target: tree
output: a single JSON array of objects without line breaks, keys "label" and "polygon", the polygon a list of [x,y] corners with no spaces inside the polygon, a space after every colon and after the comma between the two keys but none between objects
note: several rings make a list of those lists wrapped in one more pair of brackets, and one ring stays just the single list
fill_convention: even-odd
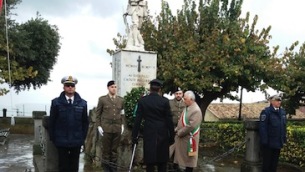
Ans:
[{"label": "tree", "polygon": [[[38,72],[34,71],[32,67],[27,68],[27,69],[20,67],[16,61],[11,61],[10,65],[12,73],[10,75],[7,67],[8,65],[7,58],[2,56],[0,56],[0,84],[9,83],[9,76],[11,75],[12,81],[17,80],[22,80],[26,78],[33,77],[35,77],[37,73]],[[2,96],[8,93],[10,91],[5,88],[0,88],[0,96]]]},{"label": "tree", "polygon": [[37,14],[36,18],[30,20],[23,24],[17,25],[15,30],[12,32],[11,41],[17,43],[13,45],[13,56],[18,62],[21,66],[25,66],[27,68],[32,66],[35,71],[36,69],[38,73],[36,77],[25,78],[25,80],[18,80],[14,81],[12,86],[18,91],[28,89],[32,86],[35,90],[38,86],[38,88],[49,81],[50,73],[54,66],[56,62],[56,58],[58,54],[60,47],[59,42],[60,38],[57,27],[49,24],[48,21],[41,18],[39,14]]},{"label": "tree", "polygon": [[205,112],[209,104],[214,100],[218,98],[225,98],[238,99],[238,97],[233,97],[229,92],[237,91],[240,86],[248,91],[265,90],[268,86],[262,82],[269,79],[267,78],[274,75],[274,69],[281,68],[279,59],[275,57],[278,47],[275,47],[272,54],[268,45],[270,37],[269,33],[271,26],[260,31],[256,29],[256,24],[259,16],[255,16],[251,25],[249,23],[249,12],[244,19],[240,17],[241,12],[242,0],[233,0],[229,2],[228,0],[205,0],[207,1],[200,0],[198,7],[194,0],[185,0],[182,10],[178,10],[176,16],[172,15],[170,8],[166,2],[162,2],[162,9],[160,14],[155,19],[149,18],[143,25],[142,31],[146,50],[157,51],[158,55],[158,69],[157,74],[159,78],[165,81],[165,92],[170,92],[175,86],[179,86],[185,90],[193,90],[197,96],[197,102],[201,108],[202,112]]},{"label": "tree", "polygon": [[[24,23],[20,24],[11,19],[12,14],[11,11],[17,4],[21,2],[20,0],[12,0],[7,3],[8,9],[8,21],[9,49],[11,64],[11,75],[12,81],[10,84],[9,82],[8,71],[8,64],[4,62],[7,61],[7,54],[5,34],[5,27],[2,27],[0,29],[1,30],[0,37],[0,56],[1,60],[0,69],[1,71],[0,78],[3,83],[8,83],[14,88],[17,92],[33,87],[35,89],[40,87],[49,81],[50,73],[56,61],[60,47],[60,43],[59,42],[60,38],[57,27],[49,24],[47,20],[43,19],[38,12],[35,19],[32,19]],[[4,26],[5,22],[4,14],[0,18],[0,24]],[[8,92],[3,90],[3,94]]]},{"label": "tree", "polygon": [[[18,65],[18,63],[14,60],[10,60],[10,66],[8,64],[9,63],[8,58],[7,48],[6,29],[5,13],[4,6],[3,7],[2,12],[0,16],[0,46],[0,84],[9,83],[10,85],[10,78],[12,78],[12,82],[14,80],[21,80],[27,77],[31,77],[35,76],[35,71],[33,71],[32,67],[26,69]],[[12,1],[7,1],[7,9],[6,9],[8,16],[14,15],[10,11],[15,8],[13,7],[22,1],[18,0],[14,0]],[[10,17],[9,16],[7,20],[8,30],[14,26],[15,25],[15,21],[10,19]],[[0,88],[0,96],[1,96],[8,93],[10,91],[5,88]],[[9,50],[10,54],[12,51],[10,48]],[[9,71],[9,67],[10,67],[10,71]],[[9,72],[11,71],[15,71],[13,72]]]},{"label": "tree", "polygon": [[122,36],[119,32],[117,35],[117,38],[113,38],[114,46],[115,44],[116,48],[115,50],[109,49],[106,50],[108,54],[109,52],[110,56],[113,56],[116,51],[120,50],[125,48],[127,44],[127,40],[126,37]]},{"label": "tree", "polygon": [[276,75],[270,76],[270,80],[266,82],[269,86],[284,93],[283,105],[289,115],[295,115],[295,111],[300,105],[303,106],[305,97],[305,84],[304,86],[305,80],[305,43],[302,44],[297,52],[295,50],[296,46],[300,43],[297,41],[290,46],[291,47],[285,49],[284,53],[279,57],[281,67],[276,69]]}]

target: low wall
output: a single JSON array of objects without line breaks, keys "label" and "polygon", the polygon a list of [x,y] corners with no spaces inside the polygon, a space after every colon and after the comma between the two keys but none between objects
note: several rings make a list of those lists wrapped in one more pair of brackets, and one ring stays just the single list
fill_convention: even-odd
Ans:
[{"label": "low wall", "polygon": [[11,117],[0,117],[0,129],[6,128],[10,128],[10,133],[13,134],[34,134],[34,119],[31,117],[14,117],[15,123],[15,124],[13,127],[11,124]]}]

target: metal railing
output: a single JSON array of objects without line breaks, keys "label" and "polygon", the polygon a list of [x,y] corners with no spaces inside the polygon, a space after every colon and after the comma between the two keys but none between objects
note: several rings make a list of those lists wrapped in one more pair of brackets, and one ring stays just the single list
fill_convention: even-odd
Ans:
[{"label": "metal railing", "polygon": [[242,142],[239,144],[230,149],[224,153],[217,156],[206,162],[205,164],[211,163],[215,161],[218,161],[231,154],[236,150],[240,150],[250,139],[249,137],[248,139],[243,142]]}]

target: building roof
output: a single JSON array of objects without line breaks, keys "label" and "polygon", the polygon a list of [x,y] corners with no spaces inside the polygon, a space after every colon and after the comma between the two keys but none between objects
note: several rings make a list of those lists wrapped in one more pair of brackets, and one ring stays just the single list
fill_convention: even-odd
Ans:
[{"label": "building roof", "polygon": [[[208,110],[219,119],[237,119],[239,115],[239,108],[240,104],[238,103],[212,103],[208,106]],[[241,118],[246,119],[258,119],[261,112],[264,108],[269,106],[269,102],[261,102],[257,103],[243,103],[242,106]],[[305,119],[305,107],[300,107],[302,108],[296,109],[296,115],[292,115],[292,119]]]}]

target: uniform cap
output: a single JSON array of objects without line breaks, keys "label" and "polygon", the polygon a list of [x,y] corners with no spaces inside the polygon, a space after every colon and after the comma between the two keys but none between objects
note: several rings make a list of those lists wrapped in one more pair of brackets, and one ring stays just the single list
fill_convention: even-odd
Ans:
[{"label": "uniform cap", "polygon": [[269,101],[270,100],[282,101],[282,98],[281,97],[277,95],[272,95],[274,96],[269,97]]},{"label": "uniform cap", "polygon": [[64,84],[77,84],[78,82],[78,80],[74,77],[70,76],[66,76],[62,78],[61,83]]},{"label": "uniform cap", "polygon": [[107,87],[108,87],[115,84],[115,81],[112,80],[107,83]]},{"label": "uniform cap", "polygon": [[180,87],[175,87],[174,92],[183,91]]},{"label": "uniform cap", "polygon": [[163,82],[162,81],[157,79],[154,79],[152,80],[148,83],[152,86],[162,87],[163,86]]}]

